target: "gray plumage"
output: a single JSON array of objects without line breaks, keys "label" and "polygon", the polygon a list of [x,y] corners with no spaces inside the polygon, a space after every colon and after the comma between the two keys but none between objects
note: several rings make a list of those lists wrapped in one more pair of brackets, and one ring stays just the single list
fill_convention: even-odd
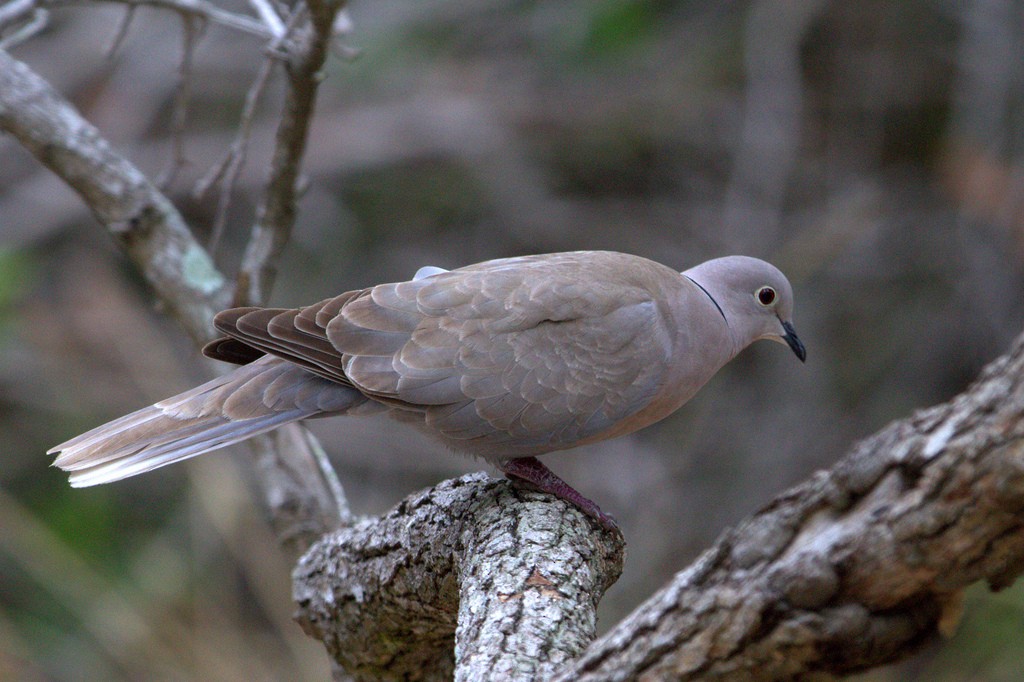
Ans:
[{"label": "gray plumage", "polygon": [[681,406],[727,362],[749,344],[761,338],[787,342],[802,361],[805,353],[791,326],[792,292],[786,277],[769,263],[737,255],[709,261],[681,273],[647,259],[613,252],[573,252],[494,260],[449,271],[423,267],[413,280],[353,291],[300,309],[239,308],[216,316],[215,327],[227,336],[204,349],[208,355],[243,365],[228,375],[104,425],[53,448],[56,466],[70,472],[72,486],[85,486],[113,481],[206,452],[302,418],[382,412],[412,423],[455,450],[502,463],[626,434],[663,418]]}]

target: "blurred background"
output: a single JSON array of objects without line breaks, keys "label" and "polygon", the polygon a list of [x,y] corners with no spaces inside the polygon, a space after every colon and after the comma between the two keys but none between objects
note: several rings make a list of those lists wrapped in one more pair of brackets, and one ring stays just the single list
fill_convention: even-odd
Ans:
[{"label": "blurred background", "polygon": [[[771,260],[789,274],[797,296],[796,326],[810,353],[803,366],[784,347],[759,343],[730,364],[683,411],[635,436],[546,458],[553,469],[619,519],[629,545],[625,573],[602,602],[601,629],[609,627],[687,564],[721,532],[887,423],[957,393],[1024,328],[1024,3],[1011,1],[779,2],[352,0],[351,57],[331,59],[306,162],[308,189],[271,304],[298,306],[353,288],[410,277],[421,264],[453,267],[495,257],[562,250],[611,249],[645,255],[681,270],[711,257],[739,252]],[[251,489],[245,447],[100,488],[71,490],[44,450],[79,432],[198,383],[211,372],[78,199],[9,138],[0,138],[0,672],[1,679],[325,679],[324,651],[291,621],[290,574]],[[12,50],[75,103],[115,146],[154,178],[171,166],[175,155],[173,104],[182,50],[182,21],[171,12],[139,8],[124,40],[110,55],[124,8],[82,3],[52,12],[47,30]],[[264,46],[252,37],[209,25],[197,42],[183,142],[186,160],[167,190],[205,241],[215,220],[216,196],[194,197],[193,186],[228,151]],[[385,421],[345,419],[315,423],[357,514],[379,514],[416,489],[486,465],[450,455],[412,431]],[[994,596],[978,586],[969,592],[965,620],[954,639],[927,648],[909,662],[859,677],[867,680],[1018,680],[1024,646],[1024,591],[1015,587]],[[264,179],[282,90],[278,73],[258,106],[249,153],[215,257],[228,274],[237,265]]]}]

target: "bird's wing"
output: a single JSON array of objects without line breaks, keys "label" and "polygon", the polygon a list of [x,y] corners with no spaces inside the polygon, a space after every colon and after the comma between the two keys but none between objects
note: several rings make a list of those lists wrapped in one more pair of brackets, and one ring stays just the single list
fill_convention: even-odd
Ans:
[{"label": "bird's wing", "polygon": [[259,349],[289,359],[326,378],[350,384],[377,400],[424,413],[429,428],[452,440],[486,439],[491,446],[529,449],[561,448],[607,430],[641,410],[659,390],[671,352],[671,331],[667,329],[657,293],[657,280],[672,271],[645,260],[616,254],[590,253],[502,259],[407,282],[385,284],[324,301],[308,308],[293,311],[244,309],[218,314],[217,325],[225,333]]},{"label": "bird's wing", "polygon": [[235,308],[219,312],[214,319],[215,328],[228,336],[209,343],[203,350],[204,354],[215,359],[244,364],[266,353],[283,358],[327,379],[347,385],[352,385],[344,371],[340,352],[331,344],[326,335],[326,324],[349,301],[366,294],[367,290],[354,290],[303,308],[289,309],[249,307]]},{"label": "bird's wing", "polygon": [[489,262],[416,281],[378,286],[344,306],[327,327],[328,339],[343,355],[345,373],[360,390],[374,397],[424,407],[428,427],[453,441],[485,438],[498,449],[503,443],[520,447],[563,447],[603,431],[643,408],[657,392],[671,349],[670,334],[642,266],[646,261],[593,254],[559,254]]}]

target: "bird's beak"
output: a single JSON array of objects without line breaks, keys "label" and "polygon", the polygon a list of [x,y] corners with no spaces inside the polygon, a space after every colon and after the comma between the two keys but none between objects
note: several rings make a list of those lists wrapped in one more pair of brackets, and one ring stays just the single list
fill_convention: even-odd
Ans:
[{"label": "bird's beak", "polygon": [[793,326],[790,322],[782,321],[782,326],[785,332],[782,338],[802,362],[806,362],[806,350],[804,345],[798,337]]}]

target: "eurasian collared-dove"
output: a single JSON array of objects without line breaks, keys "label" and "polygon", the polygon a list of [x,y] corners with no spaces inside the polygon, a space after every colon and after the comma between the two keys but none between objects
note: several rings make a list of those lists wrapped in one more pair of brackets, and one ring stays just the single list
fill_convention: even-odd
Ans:
[{"label": "eurasian collared-dove", "polygon": [[610,252],[572,252],[494,260],[449,271],[431,267],[421,269],[413,280],[352,291],[300,309],[237,308],[218,313],[213,323],[226,336],[203,349],[208,356],[242,365],[232,373],[94,429],[54,448],[56,466],[71,472],[70,483],[77,487],[114,481],[213,450],[297,420],[318,416],[381,413],[413,423],[455,450],[491,460],[509,477],[521,479],[563,498],[610,527],[612,520],[533,457],[626,434],[662,419],[685,403],[727,362],[756,339],[784,341],[803,362],[806,353],[791,324],[792,290],[783,273],[764,261],[738,255],[711,260],[682,273],[640,257]]}]

